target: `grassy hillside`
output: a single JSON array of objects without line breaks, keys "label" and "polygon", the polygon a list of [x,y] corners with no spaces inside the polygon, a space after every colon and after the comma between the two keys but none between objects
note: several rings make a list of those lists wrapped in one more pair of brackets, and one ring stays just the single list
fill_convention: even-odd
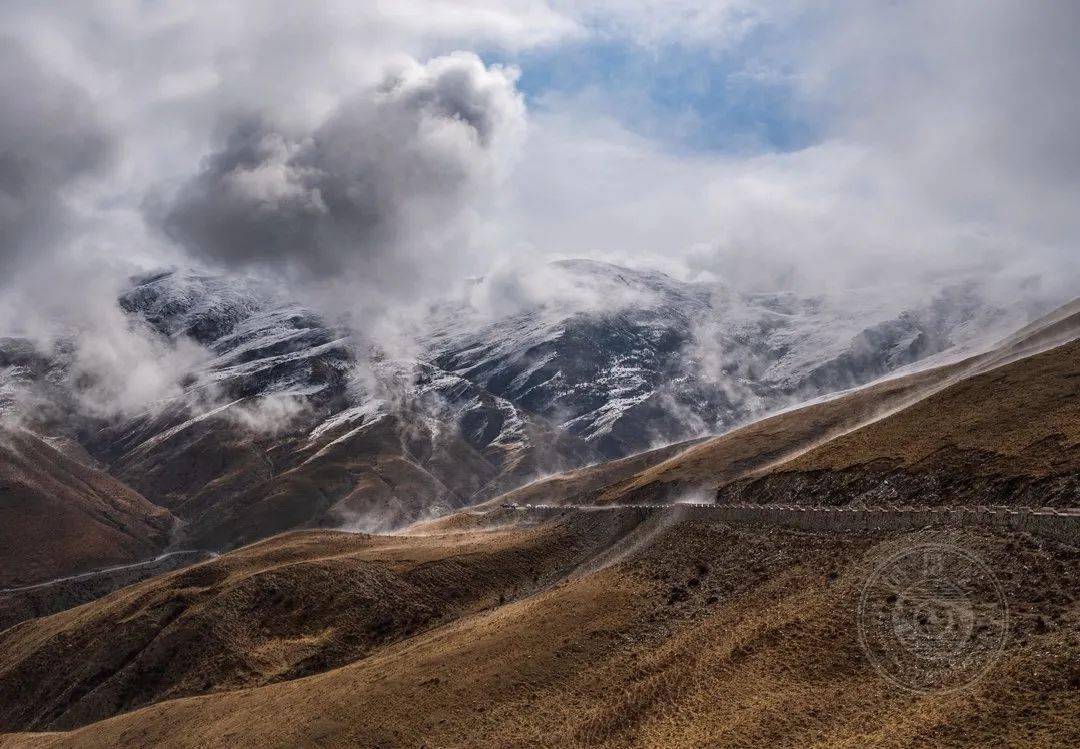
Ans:
[{"label": "grassy hillside", "polygon": [[[854,618],[859,583],[881,555],[912,538],[865,535],[828,535],[730,527],[690,517],[616,533],[588,519],[611,521],[628,513],[574,513],[543,529],[380,541],[301,534],[240,551],[190,571],[190,585],[175,576],[50,619],[20,625],[4,635],[4,704],[22,705],[24,718],[41,709],[43,694],[25,691],[32,683],[57,684],[80,668],[77,644],[89,628],[148,615],[130,608],[154,595],[166,610],[186,609],[205,586],[231,587],[238,570],[264,558],[246,586],[280,593],[249,625],[215,607],[220,594],[205,599],[206,615],[251,633],[224,643],[209,637],[175,657],[199,662],[188,673],[232,657],[281,665],[302,649],[309,664],[326,653],[325,671],[261,686],[232,689],[238,682],[264,683],[268,675],[234,667],[228,683],[187,685],[188,698],[173,699],[147,674],[104,692],[153,705],[66,733],[8,736],[0,746],[427,746],[436,747],[663,746],[785,747],[1072,746],[1080,739],[1080,602],[1073,582],[1080,573],[1080,558],[1071,550],[1028,539],[969,534],[949,539],[976,551],[998,572],[1013,615],[1010,641],[996,669],[971,691],[944,695],[912,695],[880,679],[859,649]],[[437,566],[430,579],[465,589],[454,606],[439,598],[446,592],[408,593],[402,604],[441,606],[441,621],[416,623],[410,615],[386,621],[374,639],[377,612],[400,601],[393,592],[349,598],[356,576],[330,576],[328,568],[357,565],[362,558],[372,565],[363,580]],[[571,567],[565,554],[538,554],[538,549],[565,534],[590,541],[588,552]],[[82,699],[97,711],[69,712],[58,722],[79,723],[120,710],[90,695]],[[129,662],[177,644],[166,627]],[[367,644],[342,658],[341,632]],[[36,670],[12,670],[35,652],[48,654]],[[490,570],[486,576],[469,572],[479,564]]]},{"label": "grassy hillside", "polygon": [[86,455],[84,461],[71,457],[36,435],[21,429],[0,429],[0,589],[21,586],[101,567],[135,561],[156,555],[167,543],[175,520],[169,512],[150,503],[142,496],[92,464]]}]

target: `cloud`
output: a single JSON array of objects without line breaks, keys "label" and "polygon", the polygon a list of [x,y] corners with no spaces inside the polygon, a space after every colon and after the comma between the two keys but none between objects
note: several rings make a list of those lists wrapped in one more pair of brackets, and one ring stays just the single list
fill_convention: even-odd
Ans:
[{"label": "cloud", "polygon": [[[804,95],[835,112],[831,137],[868,151],[867,172],[900,212],[910,206],[934,223],[991,233],[999,240],[1056,262],[1074,255],[1080,235],[1080,221],[1074,209],[1080,190],[1074,177],[1080,168],[1080,151],[1073,133],[1080,116],[1080,103],[1070,94],[1080,83],[1080,52],[1071,33],[1080,21],[1080,7],[1068,2],[1000,2],[988,6],[921,1],[874,8],[862,3],[842,3],[829,21],[829,45],[797,49]],[[980,245],[972,244],[957,251],[980,252]]]},{"label": "cloud", "polygon": [[[839,1],[824,4],[760,3],[754,13],[740,15],[737,3],[695,4],[686,14],[672,13],[662,26],[664,43],[701,48],[701,65],[726,42],[697,34],[686,25],[709,7],[742,18],[752,30],[722,32],[723,39],[753,39],[737,47],[746,71],[781,71],[795,110],[813,113],[818,137],[798,151],[689,150],[663,138],[663,128],[646,138],[629,127],[641,117],[636,111],[623,115],[612,102],[619,92],[605,91],[602,109],[588,91],[574,96],[551,91],[534,99],[527,145],[503,225],[505,236],[535,252],[631,259],[655,264],[684,278],[703,273],[748,288],[790,288],[813,293],[902,280],[916,285],[927,278],[995,275],[1006,304],[1032,291],[1031,278],[1040,279],[1042,297],[1057,300],[1074,293],[1080,274],[1080,219],[1073,207],[1080,202],[1080,155],[1073,132],[1080,117],[1075,91],[1080,82],[1080,50],[1069,38],[1077,23],[1075,6],[1063,3],[996,3],[990,8],[964,3],[907,2],[882,4]],[[635,4],[612,2],[613,13],[630,44],[646,44],[648,14]],[[652,64],[664,65],[661,43]],[[625,105],[632,110],[643,103],[632,96]]]},{"label": "cloud", "polygon": [[76,332],[73,338],[73,358],[69,376],[78,399],[78,406],[83,413],[104,418],[119,416],[129,417],[160,407],[167,400],[182,395],[184,379],[208,358],[208,352],[188,337],[169,340],[142,326],[137,321],[124,316],[115,304],[106,304],[91,318],[93,323]]},{"label": "cloud", "polygon": [[0,36],[0,98],[6,103],[0,109],[0,263],[6,272],[0,276],[0,287],[16,281],[15,273],[32,257],[50,252],[72,232],[77,218],[68,201],[68,192],[85,179],[100,174],[109,163],[115,145],[110,133],[100,122],[87,94],[72,83],[43,71],[18,40]]},{"label": "cloud", "polygon": [[[431,277],[486,273],[484,266],[538,255],[604,257],[630,263],[661,261],[668,270],[747,277],[747,283],[861,284],[880,270],[906,274],[1025,262],[1033,273],[1076,278],[1076,144],[1076,48],[1068,37],[1077,13],[1069,3],[1001,3],[985,8],[959,3],[807,3],[800,0],[569,3],[533,0],[411,1],[391,5],[329,2],[306,4],[239,2],[208,13],[188,4],[84,3],[73,9],[15,2],[0,10],[3,25],[30,47],[41,70],[76,81],[111,125],[108,135],[121,144],[119,171],[93,204],[99,246],[128,257],[169,258],[170,249],[138,225],[140,204],[163,185],[187,185],[171,217],[173,234],[198,258],[320,277],[345,267],[356,279],[376,272],[391,296],[430,287]],[[463,48],[511,60],[524,51],[591,42],[626,46],[646,70],[665,64],[665,48],[697,50],[703,67],[722,51],[743,86],[781,76],[799,111],[813,112],[820,138],[801,151],[717,153],[672,149],[659,122],[643,137],[628,130],[617,107],[620,91],[542,92],[532,100],[527,137],[509,183],[486,180],[494,166],[505,173],[515,163],[510,151],[454,141],[454,126],[424,130],[418,109],[437,107],[449,80],[424,63]],[[397,103],[375,97],[394,59],[408,71]],[[474,63],[466,81],[494,77],[497,70]],[[386,134],[402,124],[403,135],[381,160]],[[632,97],[626,108],[648,107],[649,101]],[[710,127],[709,119],[689,117],[690,126]],[[303,257],[286,249],[307,246]]]},{"label": "cloud", "polygon": [[[119,144],[88,90],[49,69],[19,41],[5,36],[0,42],[0,138],[0,333],[26,335],[38,352],[66,362],[65,376],[71,379],[80,409],[95,415],[136,412],[158,399],[179,393],[178,378],[199,356],[195,346],[164,341],[126,320],[115,303],[117,284],[127,263],[110,263],[90,253],[85,239],[95,225],[91,195],[97,184],[112,172]],[[47,419],[48,400],[29,383],[11,393],[13,410],[6,418]]]},{"label": "cloud", "polygon": [[[139,267],[194,262],[257,271],[301,285],[306,302],[350,315],[359,328],[408,354],[404,308],[445,291],[464,275],[484,275],[489,281],[471,288],[474,306],[494,314],[582,295],[572,282],[533,270],[551,257],[587,257],[661,268],[683,278],[721,279],[738,288],[790,288],[810,293],[897,280],[916,290],[927,277],[989,275],[1002,303],[1024,297],[1059,298],[1074,293],[1080,274],[1080,200],[1077,90],[1080,50],[1070,36],[1078,21],[1075,3],[807,2],[800,0],[672,2],[502,0],[296,3],[244,0],[212,9],[181,2],[139,3],[102,1],[73,4],[3,3],[0,24],[14,38],[0,46],[0,246],[0,321],[51,335],[74,322],[115,335],[141,335],[104,311],[124,278]],[[669,139],[664,134],[716,124],[682,99],[699,63],[713,77],[729,73],[751,102],[755,85],[775,85],[794,111],[813,113],[814,141],[796,151],[772,152],[767,139],[737,149],[694,150],[687,143],[720,143],[724,137]],[[652,106],[649,99],[594,77],[591,90],[531,89],[492,59],[529,65],[569,43],[628,51],[643,74],[663,65],[675,47],[686,75],[656,75],[669,106],[650,113],[619,111]],[[154,345],[133,342],[129,352],[156,356]],[[608,303],[607,295],[584,295],[583,306]],[[663,121],[670,111],[688,113],[684,121]],[[527,113],[517,86],[530,90]]]},{"label": "cloud", "polygon": [[527,257],[508,256],[494,261],[488,273],[466,285],[463,300],[466,309],[475,316],[474,321],[503,319],[526,311],[532,314],[550,314],[554,320],[577,313],[598,314],[619,311],[634,307],[645,307],[659,303],[659,293],[622,277],[622,268],[608,268],[604,272],[597,263],[569,261],[538,264]]},{"label": "cloud", "polygon": [[241,427],[257,434],[267,436],[276,436],[291,429],[304,422],[313,412],[310,403],[302,397],[283,395],[269,395],[239,403],[225,412],[225,416]]},{"label": "cloud", "polygon": [[345,273],[356,283],[383,286],[382,290],[422,289],[427,263],[447,266],[451,258],[425,255],[450,252],[443,242],[468,208],[485,199],[513,156],[525,127],[524,103],[515,89],[516,70],[486,65],[473,53],[455,53],[422,63],[401,59],[378,84],[349,97],[312,132],[290,133],[263,121],[240,123],[231,130],[223,147],[205,159],[202,169],[171,198],[153,208],[154,216],[169,236],[183,244],[193,257],[234,268],[274,268],[304,280],[333,278]]}]

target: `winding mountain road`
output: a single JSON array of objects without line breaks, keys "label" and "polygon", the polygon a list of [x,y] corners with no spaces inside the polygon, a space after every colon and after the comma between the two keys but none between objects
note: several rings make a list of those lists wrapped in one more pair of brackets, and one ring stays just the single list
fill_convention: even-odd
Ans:
[{"label": "winding mountain road", "polygon": [[60,577],[30,585],[0,589],[0,595],[7,594],[20,593],[47,588],[59,584],[91,579],[99,576],[147,567],[178,556],[188,555],[207,559],[219,556],[217,552],[202,550],[177,550],[162,554],[152,559],[121,565],[112,566],[74,575]]}]

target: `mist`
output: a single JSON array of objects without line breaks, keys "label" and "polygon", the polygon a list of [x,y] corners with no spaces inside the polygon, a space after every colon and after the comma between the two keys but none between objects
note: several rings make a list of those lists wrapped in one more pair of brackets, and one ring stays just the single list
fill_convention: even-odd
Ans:
[{"label": "mist", "polygon": [[[64,10],[25,3],[6,4],[0,16],[14,38],[4,46],[0,93],[16,104],[0,114],[0,303],[4,334],[27,336],[44,352],[73,336],[73,368],[87,412],[131,415],[177,396],[190,374],[213,355],[190,340],[164,338],[115,310],[114,300],[137,274],[170,265],[261,279],[359,337],[357,367],[365,368],[368,347],[402,361],[422,353],[432,310],[449,303],[479,326],[527,311],[603,314],[650,303],[618,285],[595,289],[547,265],[552,259],[587,258],[664,272],[678,281],[713,284],[731,294],[788,293],[827,300],[861,290],[895,311],[920,306],[945,286],[975,282],[987,303],[1031,317],[1070,297],[1080,276],[1076,125],[1076,10],[1063,3],[823,3],[627,3],[616,1],[582,7],[562,2],[475,2],[453,9],[422,1],[397,10],[364,5],[245,3],[211,14],[170,2],[149,9],[102,1]],[[728,87],[757,86],[784,93],[784,108],[811,124],[806,140],[780,148],[754,132],[721,133],[702,148],[684,137],[710,128],[707,110],[669,114],[636,87],[658,78],[674,50]],[[604,88],[602,74],[583,87],[536,86],[528,74],[557,53],[593,44],[620,45],[642,60],[628,86]],[[686,355],[734,401],[752,404],[756,394],[739,383],[757,365],[718,344],[717,323],[703,320]],[[677,100],[679,78],[663,79]]]}]

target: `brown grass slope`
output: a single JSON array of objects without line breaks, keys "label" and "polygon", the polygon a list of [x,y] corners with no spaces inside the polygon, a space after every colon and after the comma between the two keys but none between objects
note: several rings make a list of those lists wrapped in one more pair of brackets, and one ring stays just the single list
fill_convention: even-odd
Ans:
[{"label": "brown grass slope", "polygon": [[950,375],[947,371],[932,370],[876,384],[837,398],[772,416],[707,441],[625,480],[609,485],[595,495],[594,500],[600,504],[674,501],[705,498],[719,485],[780,461],[866,422],[883,411],[901,407],[916,400],[922,392],[937,386]]},{"label": "brown grass slope", "polygon": [[106,566],[137,561],[154,556],[167,544],[174,517],[116,479],[88,463],[70,457],[36,435],[21,429],[4,429],[0,431],[0,588],[16,587]]},{"label": "brown grass slope", "polygon": [[0,633],[0,730],[74,727],[164,699],[293,679],[357,660],[375,648],[548,583],[574,569],[629,529],[601,518],[584,518],[536,529],[484,534],[413,538],[321,532],[287,534],[245,548],[215,560],[126,588],[102,599],[50,617],[24,622]]},{"label": "brown grass slope", "polygon": [[[1076,551],[1028,539],[971,534],[947,537],[978,553],[998,574],[1012,612],[1011,640],[988,677],[962,693],[920,695],[905,692],[880,679],[857,645],[855,614],[859,584],[881,555],[925,536],[826,535],[762,529],[735,529],[693,516],[619,536],[624,558],[592,566],[501,605],[477,606],[448,622],[370,648],[362,658],[311,677],[158,703],[72,732],[0,737],[2,747],[246,746],[499,747],[947,747],[1069,747],[1080,742],[1080,596],[1074,584],[1080,565]],[[517,531],[467,539],[483,548],[519,544],[534,536]],[[397,542],[423,559],[431,539],[402,538]],[[354,608],[356,616],[365,617],[371,600]],[[325,612],[311,612],[309,621],[323,621]],[[619,513],[592,513],[611,522]],[[34,626],[56,627],[57,617]]]},{"label": "brown grass slope", "polygon": [[[726,526],[681,509],[647,517],[630,508],[614,511],[568,510],[560,519],[533,526],[379,538],[308,532],[275,538],[180,573],[143,583],[68,612],[20,624],[0,635],[0,730],[72,729],[65,732],[0,736],[0,746],[80,746],[776,747],[1073,747],[1080,743],[1080,552],[1031,537],[955,531],[938,534],[827,534]],[[1035,483],[1075,476],[1076,375],[1080,368],[1080,343],[1072,343],[1077,315],[1067,310],[1031,326],[982,357],[886,381],[764,420],[679,453],[605,486],[552,492],[606,503],[674,497],[715,485],[734,495],[772,502],[798,481],[800,501],[896,500],[882,485],[936,489],[938,499],[987,499],[986,486],[1002,486],[1026,502]],[[986,679],[964,692],[922,695],[908,693],[881,680],[858,647],[855,620],[860,583],[886,552],[923,539],[960,544],[983,558],[1000,578],[1012,617],[1008,645]],[[948,477],[970,477],[965,495]],[[897,473],[926,467],[921,479]]]},{"label": "brown grass slope", "polygon": [[160,556],[144,562],[95,570],[88,573],[0,593],[0,632],[24,620],[51,615],[105,596],[112,592],[147,579],[214,557],[212,553],[194,550],[177,550],[177,553]]}]

